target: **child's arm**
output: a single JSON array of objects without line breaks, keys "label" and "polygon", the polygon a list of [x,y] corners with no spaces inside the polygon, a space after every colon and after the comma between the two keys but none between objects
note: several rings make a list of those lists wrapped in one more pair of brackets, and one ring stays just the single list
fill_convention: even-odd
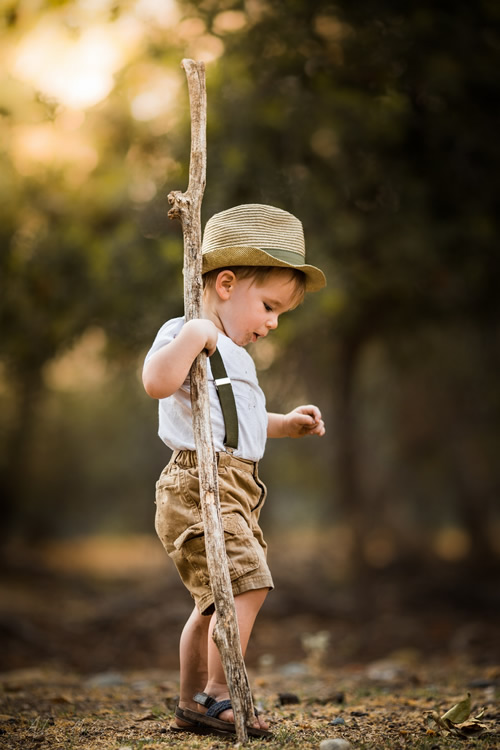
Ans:
[{"label": "child's arm", "polygon": [[205,319],[195,319],[186,323],[175,338],[152,355],[145,364],[142,377],[145,389],[149,396],[159,399],[168,397],[178,390],[185,380],[195,357],[206,348],[210,356],[215,351],[218,335],[217,327],[210,321]]},{"label": "child's arm", "polygon": [[278,437],[287,437],[296,438],[311,435],[316,435],[323,436],[325,433],[325,427],[319,409],[313,405],[306,405],[297,407],[287,414],[279,414],[269,413],[267,435],[269,438]]}]

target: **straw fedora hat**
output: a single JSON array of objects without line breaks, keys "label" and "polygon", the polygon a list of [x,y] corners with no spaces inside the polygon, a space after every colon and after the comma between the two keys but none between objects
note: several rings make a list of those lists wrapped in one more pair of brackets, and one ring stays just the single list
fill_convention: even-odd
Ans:
[{"label": "straw fedora hat", "polygon": [[206,224],[202,244],[202,253],[203,273],[220,268],[231,266],[272,266],[298,269],[306,275],[306,291],[316,291],[325,286],[326,279],[322,271],[314,266],[305,263],[305,249],[304,236],[301,222],[293,215],[276,207],[259,204],[249,204],[234,207],[214,215]]}]

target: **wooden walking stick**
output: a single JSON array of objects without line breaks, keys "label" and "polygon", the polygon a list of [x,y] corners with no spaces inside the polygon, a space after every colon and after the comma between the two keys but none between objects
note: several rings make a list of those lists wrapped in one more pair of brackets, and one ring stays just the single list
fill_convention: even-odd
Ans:
[{"label": "wooden walking stick", "polygon": [[[206,556],[216,613],[216,624],[213,637],[220,653],[233,706],[237,738],[241,743],[248,740],[247,726],[253,724],[255,714],[247,675],[243,659],[226,553],[220,507],[217,474],[217,463],[213,444],[206,367],[206,352],[201,352],[190,369],[190,385],[194,435],[198,460],[201,504],[205,533]],[[172,191],[167,198],[172,206],[168,217],[181,220],[184,243],[184,294],[186,319],[201,318],[202,310],[201,206],[206,180],[206,92],[204,63],[184,58],[182,65],[186,73],[189,92],[191,116],[191,150],[188,188],[186,192]]]}]

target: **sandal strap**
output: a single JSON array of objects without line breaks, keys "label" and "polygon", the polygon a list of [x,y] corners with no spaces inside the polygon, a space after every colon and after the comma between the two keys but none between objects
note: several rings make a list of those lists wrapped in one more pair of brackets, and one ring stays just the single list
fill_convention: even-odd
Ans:
[{"label": "sandal strap", "polygon": [[199,692],[194,695],[193,700],[204,707],[209,708],[217,703],[214,698],[203,692]]},{"label": "sandal strap", "polygon": [[232,705],[231,700],[227,699],[221,701],[212,703],[208,709],[206,715],[211,717],[216,718],[225,710],[232,709]]},{"label": "sandal strap", "polygon": [[[205,715],[216,718],[224,711],[233,708],[230,698],[218,702],[211,696],[203,692],[199,692],[194,695],[193,700],[208,709]],[[255,715],[258,716],[258,711],[254,708]]]}]

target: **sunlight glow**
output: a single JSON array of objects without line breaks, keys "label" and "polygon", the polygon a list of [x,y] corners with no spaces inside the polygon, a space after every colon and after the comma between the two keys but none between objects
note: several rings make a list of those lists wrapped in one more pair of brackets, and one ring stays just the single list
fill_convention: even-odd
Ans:
[{"label": "sunlight glow", "polygon": [[153,199],[157,193],[157,188],[155,182],[150,178],[141,179],[132,179],[129,184],[128,191],[129,196],[134,203],[146,203]]},{"label": "sunlight glow", "polygon": [[152,535],[104,536],[100,535],[60,540],[54,540],[46,544],[43,549],[43,560],[48,569],[82,574],[89,574],[109,580],[109,576],[123,577],[128,580],[161,570],[161,574],[164,575],[164,551]]},{"label": "sunlight glow", "polygon": [[18,125],[13,129],[11,148],[13,161],[18,172],[24,176],[35,174],[40,167],[50,167],[57,168],[72,164],[71,183],[78,184],[94,169],[98,162],[98,154],[96,150],[79,131],[59,128],[56,124],[48,122],[31,125]]},{"label": "sunlight glow", "polygon": [[12,71],[15,76],[32,84],[46,96],[74,109],[90,107],[102,100],[109,94],[114,84],[114,74],[123,64],[130,41],[130,29],[118,24],[103,26],[92,26],[83,30],[77,35],[57,20],[46,18],[25,35],[13,53]]},{"label": "sunlight glow", "polygon": [[131,111],[134,118],[140,121],[149,121],[168,113],[174,106],[182,81],[181,77],[175,73],[162,71],[149,65],[138,90],[131,102]]},{"label": "sunlight glow", "polygon": [[246,14],[243,11],[230,10],[224,11],[216,15],[214,19],[213,26],[215,33],[222,34],[240,31],[247,25],[248,21]]},{"label": "sunlight glow", "polygon": [[73,346],[57,358],[50,361],[46,364],[43,373],[44,380],[47,386],[54,390],[77,391],[100,387],[110,375],[110,369],[106,362],[104,354],[107,343],[107,336],[103,329],[95,326],[87,330]]},{"label": "sunlight glow", "polygon": [[180,21],[180,13],[175,0],[137,0],[135,7],[135,12],[137,16],[151,22],[156,26],[163,28],[170,28]]},{"label": "sunlight glow", "polygon": [[162,103],[156,92],[149,90],[137,95],[133,100],[131,104],[131,109],[133,117],[137,120],[147,121],[153,119],[162,113],[164,108]]},{"label": "sunlight glow", "polygon": [[466,530],[458,527],[450,526],[442,529],[434,535],[434,550],[440,558],[449,562],[455,562],[460,560],[466,558],[470,550],[470,538]]},{"label": "sunlight glow", "polygon": [[327,159],[338,155],[339,151],[338,139],[335,131],[331,128],[320,128],[314,132],[311,138],[311,149],[318,155]]},{"label": "sunlight glow", "polygon": [[176,27],[175,31],[178,37],[182,40],[187,41],[200,36],[206,33],[206,24],[201,18],[189,17],[182,20]]},{"label": "sunlight glow", "polygon": [[351,28],[346,24],[340,21],[336,16],[330,15],[323,15],[319,14],[314,19],[314,29],[317,34],[330,41],[340,41],[351,34],[352,32]]},{"label": "sunlight glow", "polygon": [[280,351],[279,341],[267,338],[259,341],[259,346],[251,349],[252,355],[256,362],[259,370],[267,370],[274,362]]},{"label": "sunlight glow", "polygon": [[187,54],[194,59],[209,63],[215,60],[223,54],[224,50],[224,43],[218,38],[210,34],[205,34],[192,41],[187,50]]}]

